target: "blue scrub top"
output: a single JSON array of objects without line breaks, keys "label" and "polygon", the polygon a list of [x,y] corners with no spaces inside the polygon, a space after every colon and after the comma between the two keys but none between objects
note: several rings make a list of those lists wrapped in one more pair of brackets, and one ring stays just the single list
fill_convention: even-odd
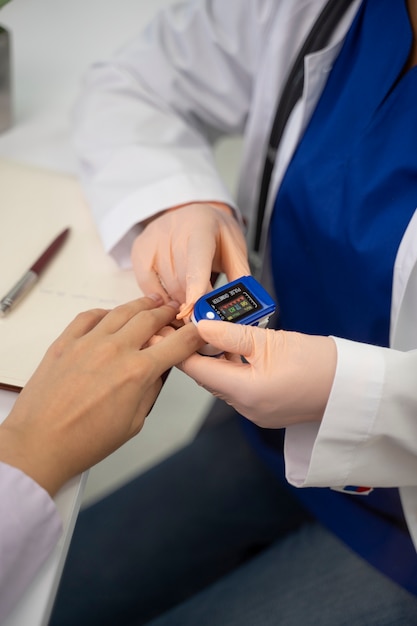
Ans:
[{"label": "blue scrub top", "polygon": [[[364,0],[335,63],[317,107],[287,171],[277,197],[270,228],[272,269],[280,311],[279,328],[314,334],[332,335],[383,346],[389,346],[390,313],[394,262],[403,235],[416,208],[417,184],[417,68],[403,73],[412,45],[412,32],[404,0]],[[353,496],[326,489],[294,489],[294,493],[322,522],[371,563],[413,593],[417,593],[417,555],[407,530],[397,489],[377,489],[367,496]],[[260,430],[246,422],[252,442],[278,475],[283,477],[283,460],[277,433]]]}]

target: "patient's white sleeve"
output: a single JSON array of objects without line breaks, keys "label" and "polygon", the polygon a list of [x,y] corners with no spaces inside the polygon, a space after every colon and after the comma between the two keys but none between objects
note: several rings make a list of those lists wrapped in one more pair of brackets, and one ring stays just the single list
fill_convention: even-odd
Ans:
[{"label": "patient's white sleeve", "polygon": [[54,503],[49,494],[34,481],[19,470],[4,463],[0,463],[0,623],[13,608],[36,573],[52,551],[62,532],[62,524]]}]

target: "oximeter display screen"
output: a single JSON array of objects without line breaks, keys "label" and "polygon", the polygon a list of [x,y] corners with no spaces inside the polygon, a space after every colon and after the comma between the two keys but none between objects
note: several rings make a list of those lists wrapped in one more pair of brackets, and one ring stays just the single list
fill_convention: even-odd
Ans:
[{"label": "oximeter display screen", "polygon": [[236,283],[235,285],[217,293],[213,296],[205,300],[210,306],[219,316],[222,320],[232,322],[237,321],[250,314],[254,311],[260,308],[260,304],[242,283]]}]

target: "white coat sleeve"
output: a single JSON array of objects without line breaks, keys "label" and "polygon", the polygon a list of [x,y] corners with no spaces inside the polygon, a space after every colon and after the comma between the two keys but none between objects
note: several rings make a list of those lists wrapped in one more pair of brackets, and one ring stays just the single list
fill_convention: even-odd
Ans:
[{"label": "white coat sleeve", "polygon": [[80,165],[80,177],[105,247],[121,265],[129,265],[128,252],[139,222],[171,206],[196,201],[217,200],[233,205],[233,201],[218,174],[212,155],[212,145],[215,139],[223,134],[233,135],[242,132],[247,118],[257,64],[266,36],[275,2],[271,0],[195,0],[166,8],[152,23],[144,33],[121,50],[109,61],[96,63],[87,73],[74,112],[74,144]]},{"label": "white coat sleeve", "polygon": [[348,485],[376,487],[404,487],[417,485],[417,350],[404,352],[335,338],[338,356],[335,379],[321,425],[297,425],[287,429],[285,440],[286,475],[289,482],[298,487],[314,486],[339,488]]},{"label": "white coat sleeve", "polygon": [[52,500],[45,490],[21,471],[4,463],[0,463],[0,624],[17,602],[34,576],[51,552],[58,540],[62,531],[61,520]]}]

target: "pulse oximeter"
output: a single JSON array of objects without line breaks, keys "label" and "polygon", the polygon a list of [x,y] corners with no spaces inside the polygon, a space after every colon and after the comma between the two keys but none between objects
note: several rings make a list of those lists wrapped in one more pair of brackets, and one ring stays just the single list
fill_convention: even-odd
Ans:
[{"label": "pulse oximeter", "polygon": [[[204,295],[195,304],[191,319],[195,324],[204,319],[209,320],[226,321],[239,324],[266,327],[270,317],[274,313],[276,306],[272,298],[257,280],[248,275],[231,282]],[[201,354],[213,356],[222,353],[213,346],[207,345],[200,350]]]}]

